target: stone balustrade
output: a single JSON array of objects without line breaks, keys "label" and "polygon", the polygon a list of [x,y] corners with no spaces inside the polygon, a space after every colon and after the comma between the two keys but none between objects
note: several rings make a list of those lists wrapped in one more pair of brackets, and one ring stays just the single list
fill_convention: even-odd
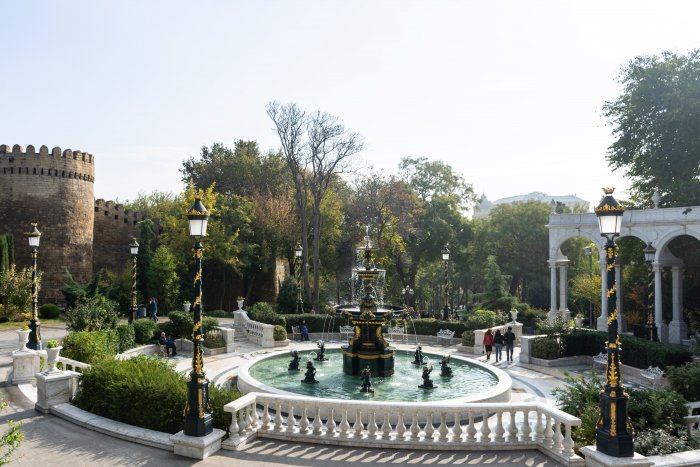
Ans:
[{"label": "stone balustrade", "polygon": [[322,399],[293,395],[276,395],[253,392],[225,405],[224,410],[232,414],[229,439],[223,442],[223,448],[234,450],[256,436],[302,442],[362,447],[455,450],[479,449],[484,450],[537,449],[566,465],[584,465],[584,460],[573,453],[574,443],[571,435],[573,427],[580,425],[581,420],[544,403],[474,403],[466,404],[452,403],[403,403]]},{"label": "stone balustrade", "polygon": [[[512,331],[516,337],[515,346],[520,345],[523,334],[523,324],[518,322],[512,322],[499,326],[495,326],[491,328],[493,335],[499,329],[503,335],[507,331],[508,327],[512,327]],[[478,330],[474,330],[474,339],[473,353],[478,354],[482,354],[483,344],[483,339],[485,334],[488,329],[482,329]]]},{"label": "stone balustrade", "polygon": [[236,327],[244,332],[249,341],[250,341],[265,348],[270,348],[275,346],[273,335],[274,326],[251,320],[245,311],[241,310],[234,311],[234,323]]},{"label": "stone balustrade", "polygon": [[[58,364],[61,364],[62,370],[66,370],[75,372],[80,373],[86,368],[90,368],[90,364],[71,359],[58,355]],[[38,358],[39,362],[38,368],[43,371],[48,367],[47,360],[47,354],[46,350],[40,350],[35,352],[36,357]]]}]

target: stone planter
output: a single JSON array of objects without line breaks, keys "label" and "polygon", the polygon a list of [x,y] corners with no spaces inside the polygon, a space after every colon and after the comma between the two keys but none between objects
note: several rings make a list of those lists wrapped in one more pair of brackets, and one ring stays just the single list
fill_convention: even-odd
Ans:
[{"label": "stone planter", "polygon": [[31,330],[17,330],[19,341],[19,347],[17,350],[21,351],[28,350],[26,346],[28,342],[29,336],[31,332]]},{"label": "stone planter", "polygon": [[576,317],[575,319],[574,317],[575,328],[579,329],[582,328],[583,328],[583,318]]},{"label": "stone planter", "polygon": [[512,322],[517,322],[518,310],[513,310],[509,313],[511,314]]},{"label": "stone planter", "polygon": [[60,346],[58,347],[50,348],[46,348],[48,369],[44,372],[47,374],[58,372],[61,371],[56,368],[56,364],[58,363],[59,354],[62,347]]},{"label": "stone planter", "polygon": [[238,310],[243,310],[242,305],[243,307],[244,301],[244,300],[237,300]]}]

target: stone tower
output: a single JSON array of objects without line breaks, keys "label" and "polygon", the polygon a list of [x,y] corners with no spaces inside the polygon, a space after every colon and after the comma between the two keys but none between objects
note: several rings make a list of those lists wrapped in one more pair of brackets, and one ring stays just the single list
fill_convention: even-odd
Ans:
[{"label": "stone tower", "polygon": [[31,222],[36,222],[42,234],[38,260],[39,270],[44,271],[40,301],[56,303],[63,300],[59,291],[63,284],[63,274],[66,268],[78,281],[85,282],[91,278],[93,270],[94,180],[94,160],[92,154],[55,147],[51,151],[44,145],[37,152],[31,144],[24,151],[20,145],[0,145],[0,232],[13,234],[15,241],[15,260],[18,268],[30,266],[30,250],[25,234],[29,229]]}]

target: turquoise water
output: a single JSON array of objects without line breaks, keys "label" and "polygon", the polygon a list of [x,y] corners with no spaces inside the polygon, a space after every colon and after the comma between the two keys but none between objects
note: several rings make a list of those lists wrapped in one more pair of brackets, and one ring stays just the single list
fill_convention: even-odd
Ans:
[{"label": "turquoise water", "polygon": [[[361,378],[347,375],[342,371],[342,354],[340,349],[330,349],[325,352],[329,361],[321,362],[314,361],[316,354],[314,350],[300,351],[300,372],[287,371],[288,365],[291,360],[291,355],[287,353],[266,359],[252,365],[249,371],[252,377],[261,382],[279,389],[308,396],[348,400],[365,400],[411,402],[433,401],[463,397],[486,391],[496,386],[498,379],[495,374],[481,367],[462,360],[451,359],[449,366],[453,369],[453,377],[449,378],[440,376],[440,363],[442,355],[424,354],[425,361],[433,364],[433,370],[430,376],[437,388],[428,391],[417,387],[423,382],[421,366],[411,364],[414,359],[413,350],[397,350],[395,360],[395,373],[392,377],[371,378],[373,394],[360,393]],[[302,383],[307,362],[311,360],[317,370],[316,377],[318,384],[306,384]]]}]

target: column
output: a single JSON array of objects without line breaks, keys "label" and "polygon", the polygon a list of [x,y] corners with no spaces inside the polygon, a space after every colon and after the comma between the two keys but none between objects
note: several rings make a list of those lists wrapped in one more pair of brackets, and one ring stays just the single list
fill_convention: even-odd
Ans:
[{"label": "column", "polygon": [[568,260],[565,262],[560,262],[559,267],[559,317],[567,321],[568,322],[569,313],[567,299],[568,278],[567,277],[568,264]]},{"label": "column", "polygon": [[668,339],[670,343],[680,344],[682,339],[687,338],[687,326],[683,319],[682,312],[682,271],[681,266],[672,266],[672,296],[673,318],[668,327]]},{"label": "column", "polygon": [[662,273],[663,267],[656,263],[653,264],[654,278],[654,290],[655,288],[654,303],[655,319],[659,341],[664,342],[668,342],[668,326],[663,322],[663,318]]},{"label": "column", "polygon": [[599,331],[607,331],[607,319],[608,315],[607,304],[607,278],[606,263],[605,259],[600,260],[601,270],[601,315],[597,318],[596,329]]},{"label": "column", "polygon": [[624,318],[623,309],[622,291],[623,287],[622,277],[623,267],[622,263],[616,260],[615,267],[615,276],[617,292],[616,295],[616,305],[618,312],[618,318],[619,332],[621,333],[626,331],[626,319]]},{"label": "column", "polygon": [[548,314],[548,320],[552,321],[556,318],[557,314],[557,271],[556,260],[552,259],[548,260],[550,271],[550,310]]}]

